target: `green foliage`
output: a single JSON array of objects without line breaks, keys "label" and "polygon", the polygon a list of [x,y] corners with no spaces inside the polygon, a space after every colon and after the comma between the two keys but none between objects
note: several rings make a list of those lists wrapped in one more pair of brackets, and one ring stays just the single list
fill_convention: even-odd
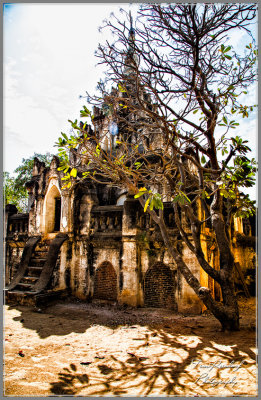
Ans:
[{"label": "green foliage", "polygon": [[[71,187],[71,178],[76,178],[78,174],[77,168],[71,168],[69,161],[69,153],[70,149],[74,149],[80,144],[80,139],[79,135],[73,134],[69,136],[61,131],[61,136],[55,144],[56,147],[58,147],[58,155],[60,162],[59,166],[58,171],[63,171],[64,175],[62,179],[65,181],[61,189],[67,189]],[[79,133],[83,132],[87,124],[84,124],[82,130],[78,125],[78,121],[76,120],[73,122],[72,120],[68,120],[73,128]],[[90,116],[90,111],[84,106],[83,110],[81,110],[81,117],[87,116],[85,117]],[[85,131],[83,135],[84,140],[88,139]]]},{"label": "green foliage", "polygon": [[240,193],[234,203],[236,208],[234,215],[236,217],[248,218],[252,216],[256,215],[256,201],[251,200],[248,195],[241,193]]},{"label": "green foliage", "polygon": [[19,212],[26,212],[28,194],[26,189],[25,186],[21,186],[17,190],[17,185],[16,178],[12,177],[9,172],[5,172],[3,173],[3,177],[4,185],[3,190],[4,202],[3,200],[4,205],[11,204],[15,205],[17,208]]},{"label": "green foliage", "polygon": [[[145,187],[139,188],[139,192],[133,197],[137,199],[138,198],[145,194],[147,192],[148,192],[146,188]],[[149,192],[151,192],[150,190]]]},{"label": "green foliage", "polygon": [[70,173],[70,177],[71,176],[74,178],[78,177],[77,176],[77,169],[75,168],[73,168]]},{"label": "green foliage", "polygon": [[[122,119],[126,118],[127,133],[130,138],[132,129],[136,132],[133,121],[129,117],[128,112],[139,115],[140,107],[146,109],[146,101],[140,95],[137,102],[132,100],[138,92],[144,89],[142,82],[146,82],[146,93],[163,101],[161,108],[170,111],[162,114],[162,124],[161,129],[165,128],[173,149],[187,157],[195,160],[194,167],[201,169],[202,180],[193,187],[188,185],[189,179],[183,179],[182,185],[171,160],[170,164],[165,153],[163,162],[164,168],[159,167],[157,171],[139,156],[137,147],[126,139],[124,135],[115,136],[117,146],[109,151],[105,151],[97,137],[85,132],[77,121],[68,120],[76,134],[69,137],[62,133],[57,143],[61,163],[59,169],[64,172],[64,188],[69,188],[75,180],[91,178],[97,170],[96,180],[101,176],[107,181],[136,193],[135,198],[143,197],[144,211],[163,209],[163,197],[158,193],[153,193],[144,186],[150,187],[150,179],[155,179],[160,185],[166,177],[172,179],[172,187],[166,189],[173,203],[177,203],[185,209],[191,207],[196,198],[207,199],[208,207],[214,197],[215,190],[219,190],[222,196],[232,201],[236,201],[239,188],[253,186],[256,169],[255,161],[247,158],[247,154],[250,150],[247,142],[237,136],[229,138],[228,133],[230,129],[236,130],[242,118],[248,118],[257,105],[243,105],[248,87],[255,80],[257,56],[257,50],[253,42],[237,54],[231,45],[225,42],[225,30],[221,36],[222,26],[217,33],[214,19],[210,20],[213,26],[204,26],[209,34],[202,34],[200,45],[198,49],[200,62],[194,65],[196,90],[189,82],[179,90],[172,86],[176,79],[185,82],[186,74],[190,74],[184,63],[183,59],[179,60],[183,53],[177,49],[174,57],[167,59],[168,42],[165,47],[160,59],[158,49],[154,51],[162,70],[168,65],[167,71],[173,71],[172,78],[167,85],[164,74],[153,67],[153,59],[149,47],[145,55],[148,70],[140,68],[137,72],[141,80],[137,79],[138,90],[132,94],[125,78],[125,73],[122,69],[122,59],[119,61],[110,56],[105,60],[105,64],[111,69],[109,74],[112,78],[98,84],[103,97],[90,96],[88,102],[93,105],[100,104],[103,114],[108,116],[114,111]],[[90,140],[91,151],[87,150],[88,156],[84,171],[79,172],[74,166],[69,164],[68,151]],[[171,113],[170,99],[183,100],[186,105],[180,115],[175,110]],[[158,129],[157,116],[150,109],[149,114],[151,126]],[[93,117],[92,112],[84,105],[80,113],[81,117]],[[180,28],[173,22],[177,34],[189,49],[190,43],[185,36],[179,36]],[[103,61],[105,55],[113,51],[108,42],[100,56]],[[162,19],[161,24],[161,33],[168,36],[168,27]],[[188,127],[184,121],[193,115],[193,129]],[[187,140],[191,153],[187,156],[184,145]],[[148,35],[148,39],[153,38],[160,48],[161,42],[153,35]],[[220,127],[225,127],[222,139],[218,140]],[[203,62],[204,55],[208,55],[211,65]],[[217,150],[221,150],[222,157],[216,158]],[[105,82],[116,86],[111,87],[105,88]],[[213,146],[208,146],[212,134]],[[213,170],[219,170],[213,179]],[[128,108],[126,114],[121,108]],[[218,124],[218,137],[215,131]],[[214,129],[210,136],[210,127]],[[218,180],[218,189],[214,188]],[[137,192],[137,187],[144,185]],[[167,169],[168,162],[172,168]],[[170,45],[170,49],[172,55],[173,49]],[[147,81],[147,75],[152,79]],[[158,19],[162,18],[159,12]]]},{"label": "green foliage", "polygon": [[142,166],[142,163],[139,162],[135,162],[134,164],[137,170]]},{"label": "green foliage", "polygon": [[255,177],[257,170],[257,163],[254,158],[250,159],[246,156],[247,152],[251,149],[245,144],[249,142],[237,136],[235,138],[231,138],[234,148],[239,154],[233,158],[233,165],[226,166],[220,177],[220,181],[218,183],[221,195],[234,203],[235,209],[235,216],[244,217],[248,217],[254,215],[256,211],[255,201],[250,200],[249,195],[239,192],[238,188],[244,187],[247,188],[255,186]]},{"label": "green foliage", "polygon": [[201,163],[204,164],[206,163],[206,160],[204,155],[202,155],[201,159]]},{"label": "green foliage", "polygon": [[34,155],[26,159],[23,157],[22,162],[14,171],[17,175],[16,177],[10,176],[10,172],[4,172],[4,204],[14,204],[17,208],[19,212],[26,212],[27,206],[28,193],[25,186],[26,182],[30,181],[32,177],[33,166],[35,157],[39,158],[39,161],[44,162],[46,166],[49,166],[54,155],[49,153],[44,154],[34,153]]},{"label": "green foliage", "polygon": [[[255,176],[257,172],[257,161],[253,158],[251,159],[247,157],[247,153],[252,149],[247,145],[248,141],[237,136],[222,140],[222,146],[218,148],[222,150],[222,156],[227,155],[227,159],[222,161],[223,171],[219,179],[218,183],[221,195],[228,199],[237,199],[239,195],[239,188],[247,188],[255,186]],[[250,216],[252,212],[253,201],[252,204],[249,199],[244,194],[242,202],[244,198],[246,203],[244,209],[246,214],[246,208],[250,208]],[[228,151],[227,144],[230,140],[230,152]]]},{"label": "green foliage", "polygon": [[[72,188],[74,181],[80,179],[84,179],[91,175],[92,176],[96,175],[96,170],[90,171],[82,171],[80,174],[78,170],[75,166],[71,167],[69,159],[69,153],[71,149],[75,149],[80,145],[85,143],[91,138],[85,130],[86,124],[82,126],[78,125],[77,119],[73,120],[68,120],[70,123],[74,133],[69,136],[62,132],[55,145],[58,149],[58,156],[60,160],[60,164],[58,170],[63,171],[64,175],[61,179],[65,182],[61,189],[68,189]],[[101,152],[101,148],[100,144],[98,144],[93,152],[93,156],[100,159]],[[84,117],[90,116],[92,118],[93,116],[89,110],[84,106],[82,111],[81,109],[81,116]],[[86,163],[85,167],[89,169],[90,161]],[[86,150],[82,149],[81,154],[82,155],[86,154]],[[103,160],[104,164],[104,168],[110,169],[105,165],[107,160]],[[122,158],[118,161],[122,162]]]},{"label": "green foliage", "polygon": [[120,92],[126,92],[126,90],[119,82],[118,84],[118,88]]},{"label": "green foliage", "polygon": [[227,46],[227,47],[223,44],[222,43],[220,50],[219,50],[221,53],[221,58],[224,62],[225,60],[226,59],[231,60],[232,58],[233,57],[227,54],[226,53],[231,50],[231,46]]},{"label": "green foliage", "polygon": [[80,116],[83,117],[90,117],[91,115],[91,111],[87,109],[87,108],[84,104],[83,109],[84,110],[80,110]]},{"label": "green foliage", "polygon": [[133,197],[136,198],[136,199],[146,194],[148,194],[148,198],[146,200],[144,208],[144,212],[146,212],[148,207],[152,211],[154,208],[158,210],[159,209],[163,210],[163,206],[162,195],[158,193],[152,193],[152,191],[151,190],[147,190],[145,187],[141,187],[143,188],[140,188],[138,193]]},{"label": "green foliage", "polygon": [[190,204],[191,202],[190,200],[184,192],[180,190],[179,189],[176,195],[173,199],[174,204],[175,203],[178,203],[180,205]]},{"label": "green foliage", "polygon": [[[220,86],[224,86],[222,88],[218,88],[219,96],[223,110],[220,115],[221,119],[217,122],[219,126],[223,126],[234,129],[239,126],[239,122],[235,120],[228,121],[232,114],[236,114],[244,118],[248,118],[251,113],[257,105],[247,105],[240,103],[241,95],[244,94],[248,94],[247,90],[247,85],[245,82],[245,75],[247,70],[251,71],[252,69],[253,75],[257,64],[258,49],[251,43],[246,46],[247,52],[244,59],[234,52],[232,46],[226,46],[222,44],[219,50],[224,66],[228,62],[231,78],[232,84],[225,85],[220,82]],[[228,54],[229,51],[232,51],[231,55]]]},{"label": "green foliage", "polygon": [[46,167],[48,167],[49,166],[54,155],[49,153],[44,154],[34,153],[34,155],[26,159],[24,158],[22,159],[22,163],[13,171],[17,174],[18,174],[15,180],[15,189],[20,190],[25,184],[27,182],[31,179],[32,175],[33,167],[34,163],[34,159],[38,157],[39,161],[44,162]]}]

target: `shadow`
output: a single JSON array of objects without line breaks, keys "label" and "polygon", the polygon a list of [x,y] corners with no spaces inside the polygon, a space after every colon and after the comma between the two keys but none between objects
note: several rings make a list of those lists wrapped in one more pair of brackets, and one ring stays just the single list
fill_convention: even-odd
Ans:
[{"label": "shadow", "polygon": [[[139,348],[133,353],[126,353],[126,359],[123,361],[112,355],[106,357],[106,364],[92,363],[92,369],[88,375],[78,373],[76,367],[69,372],[60,373],[58,382],[52,382],[50,390],[52,394],[66,394],[96,396],[125,395],[123,394],[145,396],[159,394],[170,396],[177,396],[188,391],[192,394],[197,394],[200,386],[201,394],[208,396],[213,394],[213,386],[205,384],[199,380],[202,373],[198,367],[203,354],[208,354],[209,360],[203,365],[211,365],[216,357],[223,364],[229,365],[230,363],[236,367],[244,368],[243,375],[247,374],[250,367],[254,364],[256,359],[251,352],[247,351],[248,346],[235,346],[229,351],[220,349],[221,344],[232,343],[231,335],[222,340],[221,336],[214,341],[206,335],[197,336],[193,335],[186,335],[188,339],[188,345],[182,340],[186,336],[174,334],[168,334],[163,330],[157,330],[157,339],[164,348],[171,348],[172,352],[178,354],[182,351],[187,353],[184,358],[180,357],[180,361],[161,361],[168,354],[166,350],[159,355],[157,360],[152,362],[149,357],[142,357],[137,355]],[[222,368],[216,368],[208,375],[220,381],[224,380]],[[246,357],[239,353],[246,352],[254,362],[246,361]],[[236,371],[230,374],[240,380]],[[148,336],[144,335],[144,343],[148,343]],[[75,385],[82,380],[84,376],[84,381],[82,385]],[[193,337],[197,339],[197,345],[192,341]],[[226,387],[228,391],[232,388],[228,383]],[[153,330],[150,338],[155,337]],[[144,347],[142,343],[140,348]],[[219,346],[217,350],[215,346]]]},{"label": "shadow", "polygon": [[[79,312],[76,318],[73,312],[69,310],[67,311],[62,307],[57,306],[57,310],[55,310],[55,305],[38,311],[36,309],[24,306],[9,306],[9,309],[17,309],[22,315],[13,318],[14,321],[20,321],[23,325],[23,327],[34,331],[43,339],[53,335],[60,336],[66,336],[73,332],[78,333],[84,333],[91,325],[89,312]],[[79,325],[79,319],[81,319],[81,323]]]},{"label": "shadow", "polygon": [[[38,308],[32,306],[16,305],[7,305],[7,310],[18,310],[21,315],[13,318],[14,321],[20,321],[23,327],[34,331],[43,339],[53,335],[58,336],[66,336],[73,332],[78,333],[84,333],[89,328],[95,325],[102,325],[113,329],[123,325],[128,328],[135,329],[139,326],[147,326],[151,324],[155,325],[155,315],[158,315],[159,309],[141,308],[136,309],[109,304],[96,302],[92,303],[82,302],[74,298],[72,299],[58,300],[44,307]],[[160,309],[163,316],[171,317],[179,314],[164,309]],[[161,324],[161,317],[157,316],[157,323]]]},{"label": "shadow", "polygon": [[[23,327],[34,331],[43,339],[53,335],[58,336],[66,336],[73,332],[78,333],[84,333],[89,328],[94,325],[100,325],[115,328],[122,324],[128,326],[137,324],[137,316],[129,311],[121,308],[116,305],[93,303],[85,303],[73,298],[72,300],[56,301],[47,306],[41,308],[37,307],[18,305],[7,305],[7,310],[18,310],[21,315],[13,318],[14,321],[20,321]],[[120,322],[114,317],[115,311],[120,315]],[[146,320],[143,324],[146,325]]]},{"label": "shadow", "polygon": [[77,383],[81,385],[81,388],[83,388],[88,384],[89,380],[88,375],[86,374],[81,374],[77,373],[77,369],[75,365],[74,364],[70,364],[69,368],[64,368],[62,372],[58,374],[59,380],[59,381],[52,384],[51,385],[51,392],[57,395],[73,395],[77,394],[78,390],[77,386],[76,388]]},{"label": "shadow", "polygon": [[[210,366],[216,362],[218,366],[207,372],[209,377],[221,382],[225,380],[228,381],[234,377],[234,382],[236,386],[242,377],[238,371],[242,372],[244,376],[254,377],[250,369],[256,362],[256,356],[250,347],[255,347],[255,332],[251,332],[247,326],[241,328],[241,331],[232,333],[219,331],[215,326],[198,325],[194,323],[187,325],[187,319],[182,328],[178,327],[174,325],[156,329],[151,329],[150,334],[145,334],[141,337],[135,337],[131,339],[137,343],[134,353],[126,352],[124,360],[109,353],[101,365],[99,361],[92,363],[92,368],[89,374],[89,381],[75,388],[75,384],[77,380],[78,372],[72,371],[70,377],[66,382],[66,391],[62,394],[71,393],[80,395],[97,396],[116,396],[133,395],[144,396],[155,395],[178,396],[189,392],[190,395],[197,395],[200,389],[201,395],[209,396],[213,395],[213,390],[219,393],[226,389],[228,393],[234,395],[234,389],[232,383],[225,386],[221,383],[215,385],[207,384],[200,378],[206,370],[200,368],[204,365]],[[140,356],[141,352],[154,345],[155,339],[163,351],[156,356]],[[63,383],[63,375],[58,381],[51,384],[51,393],[60,395],[55,388]],[[231,365],[228,375],[222,365]],[[173,359],[169,356],[170,352],[174,355]],[[248,339],[242,342],[242,336]],[[207,361],[201,361],[207,356]]]},{"label": "shadow", "polygon": [[[211,316],[184,316],[162,310],[140,309],[130,309],[124,310],[111,306],[100,306],[93,304],[59,302],[39,311],[23,306],[9,306],[9,309],[17,309],[21,315],[12,319],[20,321],[24,328],[35,330],[41,339],[53,335],[66,336],[73,332],[84,333],[88,328],[102,325],[116,330],[119,328],[128,330],[129,340],[134,341],[129,350],[123,350],[114,354],[109,341],[102,357],[93,354],[92,358],[87,358],[88,362],[80,362],[76,355],[68,366],[58,372],[56,381],[50,383],[49,394],[54,395],[91,396],[147,396],[164,395],[168,396],[193,395],[212,396],[214,391],[219,394],[219,390],[227,390],[229,395],[239,395],[243,393],[236,393],[237,386],[233,387],[229,384],[224,388],[221,383],[215,387],[206,383],[200,378],[202,374],[207,372],[210,376],[220,381],[226,377],[233,377],[240,382],[243,375],[245,380],[256,378],[252,367],[256,364],[256,355],[253,350],[256,346],[256,333],[249,325],[249,319],[241,319],[241,330],[237,332],[221,332],[219,323]],[[215,366],[210,372],[202,369],[202,365],[211,365],[216,362],[231,366],[229,371]],[[99,348],[99,337],[97,333],[97,345]],[[240,366],[236,372],[234,366]],[[146,332],[141,328],[146,326]]]}]

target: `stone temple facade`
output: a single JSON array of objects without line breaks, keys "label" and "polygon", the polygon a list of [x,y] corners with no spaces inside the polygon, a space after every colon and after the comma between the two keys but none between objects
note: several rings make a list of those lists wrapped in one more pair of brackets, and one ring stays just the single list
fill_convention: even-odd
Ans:
[{"label": "stone temple facade", "polygon": [[[180,274],[165,248],[158,228],[143,210],[138,201],[117,189],[106,186],[81,182],[71,190],[61,190],[63,173],[58,171],[59,159],[54,157],[49,168],[35,158],[32,180],[27,185],[29,196],[29,213],[23,214],[17,213],[16,207],[11,205],[6,206],[5,219],[5,275],[7,299],[24,303],[54,296],[65,291],[85,301],[104,300],[135,306],[168,308],[182,312],[202,312],[202,304]],[[237,217],[234,221],[233,252],[240,271],[235,271],[235,278],[239,288],[253,293],[256,258],[255,248],[254,225]],[[220,299],[220,288],[200,267],[195,257],[182,242],[175,224],[172,203],[164,203],[164,217],[173,241],[177,241],[186,263],[205,287],[209,287],[216,299]],[[207,260],[217,269],[219,262],[218,251],[214,244],[210,229],[205,225],[201,235],[202,244]],[[184,228],[187,222],[183,218]]]},{"label": "stone temple facade", "polygon": [[[186,313],[199,313],[203,309],[200,301],[181,275],[165,248],[158,228],[136,200],[123,191],[109,186],[82,181],[70,189],[61,189],[63,172],[59,171],[59,159],[54,157],[49,168],[36,158],[34,163],[32,180],[26,184],[29,195],[28,214],[18,214],[15,206],[7,205],[5,212],[5,266],[6,300],[24,303],[43,302],[60,294],[69,294],[85,301],[107,301],[134,306],[167,308]],[[236,218],[233,225],[233,251],[237,267],[235,274],[238,290],[254,294],[255,269],[256,263],[254,221],[244,220]],[[201,268],[193,254],[182,241],[174,221],[174,213],[171,203],[165,202],[164,207],[164,218],[173,241],[177,243],[187,265],[199,280],[202,286],[209,287],[215,299],[220,299],[220,287]],[[108,146],[108,137],[113,120],[105,108],[94,108],[93,126],[86,126],[87,130],[94,130],[99,135],[104,146]],[[201,235],[202,246],[207,260],[215,268],[219,269],[219,256],[210,228],[205,222]],[[71,165],[81,168],[78,152],[79,148],[71,151],[70,158]],[[159,146],[159,139],[156,134],[152,140]],[[181,215],[183,226],[186,230],[186,218]],[[121,134],[120,126],[116,136]]]}]

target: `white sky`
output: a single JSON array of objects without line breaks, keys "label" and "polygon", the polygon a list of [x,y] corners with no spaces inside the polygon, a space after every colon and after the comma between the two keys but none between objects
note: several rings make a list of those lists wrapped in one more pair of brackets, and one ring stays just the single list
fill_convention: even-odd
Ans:
[{"label": "white sky", "polygon": [[105,18],[109,18],[111,12],[116,12],[121,7],[129,10],[129,4],[15,4],[5,10],[4,17],[4,170],[11,172],[21,163],[22,159],[32,156],[34,152],[41,153],[49,152],[56,153],[58,148],[52,148],[61,131],[67,132],[70,128],[69,119],[79,118],[79,112],[85,100],[79,99],[79,95],[84,95],[86,90],[94,93],[97,83],[102,75],[102,66],[96,66],[98,61],[94,54],[99,42],[106,39],[97,31]]},{"label": "white sky", "polygon": [[[96,84],[102,76],[102,66],[96,66],[98,60],[94,56],[98,43],[110,38],[99,33],[98,28],[105,18],[109,18],[111,12],[117,13],[120,7],[127,10],[131,9],[134,16],[137,5],[119,4],[23,4],[14,3],[4,8],[4,161],[3,170],[12,173],[17,166],[21,164],[22,158],[31,157],[35,153],[57,152],[57,148],[53,146],[61,132],[68,132],[70,128],[69,119],[79,119],[79,111],[86,100],[78,98],[87,90],[91,93],[95,92]],[[247,119],[242,119],[239,130],[232,132],[248,139],[253,150],[253,156],[257,157],[257,126],[256,115]],[[240,31],[233,35],[232,41],[235,48],[246,43],[245,38]],[[248,96],[248,104],[257,103],[257,86],[253,85]],[[251,197],[255,197],[255,188],[251,193]]]}]

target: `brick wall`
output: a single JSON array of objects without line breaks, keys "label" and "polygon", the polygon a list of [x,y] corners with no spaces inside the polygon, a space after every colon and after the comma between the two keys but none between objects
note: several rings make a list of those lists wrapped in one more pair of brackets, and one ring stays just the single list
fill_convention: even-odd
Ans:
[{"label": "brick wall", "polygon": [[9,285],[11,281],[15,275],[19,267],[24,247],[13,246],[15,245],[10,246],[8,242],[6,248],[6,259],[5,280],[5,285]]},{"label": "brick wall", "polygon": [[115,270],[110,262],[103,262],[98,268],[95,273],[94,286],[94,293],[93,297],[97,299],[110,300],[114,301],[117,300],[117,276]]},{"label": "brick wall", "polygon": [[150,307],[167,308],[176,309],[175,294],[175,286],[174,275],[168,266],[158,263],[148,269],[145,275],[144,284],[144,304],[146,307]]}]

